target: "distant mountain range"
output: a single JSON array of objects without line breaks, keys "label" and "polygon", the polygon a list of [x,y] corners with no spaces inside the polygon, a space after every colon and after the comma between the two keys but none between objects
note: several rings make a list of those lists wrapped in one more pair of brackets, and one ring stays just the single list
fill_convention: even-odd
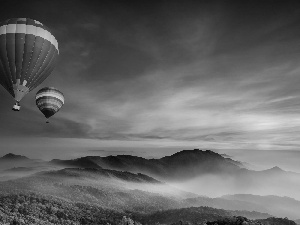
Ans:
[{"label": "distant mountain range", "polygon": [[49,171],[37,173],[35,176],[42,176],[51,177],[58,178],[56,177],[65,178],[75,177],[76,179],[83,178],[97,179],[105,177],[117,179],[129,182],[146,183],[159,184],[163,184],[163,183],[153,178],[143,174],[139,173],[135,174],[130,172],[124,171],[120,171],[104,169],[87,168],[81,169],[83,168],[67,168],[65,169],[53,171]]},{"label": "distant mountain range", "polygon": [[[166,156],[159,159],[147,159],[140,157],[128,155],[121,155],[104,157],[96,156],[88,156],[72,160],[52,160],[48,164],[64,167],[95,168],[100,168],[113,170],[126,171],[134,173],[142,173],[164,182],[177,184],[187,182],[189,183],[188,187],[190,192],[195,192],[200,195],[208,195],[214,191],[222,193],[219,195],[241,193],[250,193],[264,195],[271,195],[284,194],[288,188],[290,192],[286,195],[300,199],[300,174],[283,170],[278,167],[274,167],[263,171],[255,171],[244,168],[242,163],[231,159],[209,150],[204,151],[197,149],[193,150],[184,150],[176,153],[170,156]],[[195,189],[199,186],[198,190]]]},{"label": "distant mountain range", "polygon": [[[140,157],[129,155],[122,155],[102,157],[98,156],[88,156],[70,160],[66,160],[54,159],[48,162],[46,161],[29,159],[27,157],[10,153],[0,158],[0,166],[4,171],[17,172],[42,171],[54,169],[73,168],[84,168],[103,169],[121,171],[125,171],[133,173],[141,173],[162,181],[183,181],[202,176],[207,174],[212,175],[216,175],[224,177],[231,177],[240,181],[239,183],[251,186],[255,180],[266,180],[280,177],[284,180],[280,181],[289,183],[289,175],[300,179],[300,174],[292,172],[285,171],[278,167],[274,167],[266,170],[256,171],[246,169],[242,163],[231,159],[209,150],[204,151],[197,149],[192,150],[184,150],[176,153],[170,156],[166,156],[159,159],[147,159]],[[267,182],[259,182],[262,185]]]},{"label": "distant mountain range", "polygon": [[[105,169],[122,171],[126,171],[134,173],[141,173],[158,178],[169,180],[176,179],[187,179],[199,176],[205,174],[236,175],[253,175],[255,176],[288,173],[278,167],[274,167],[270,169],[261,171],[254,171],[246,169],[243,163],[231,159],[226,155],[221,155],[209,150],[204,151],[197,149],[193,150],[184,150],[176,153],[170,156],[166,156],[159,159],[146,159],[141,157],[129,155],[122,155],[102,157],[98,156],[88,156],[70,160],[66,160],[54,159],[48,162],[42,160],[30,159],[25,156],[9,153],[0,158],[0,162],[7,167],[6,170],[16,168],[13,170],[30,170],[26,168],[26,164],[30,167],[45,167],[54,168],[58,166],[61,168],[84,168]],[[297,173],[287,172],[293,174]]]},{"label": "distant mountain range", "polygon": [[[210,206],[214,208],[227,210],[228,215],[246,216],[251,219],[265,219],[273,215],[295,219],[299,219],[300,202],[291,198],[275,196],[243,195],[228,195],[216,198],[211,198],[180,190],[169,185],[175,182],[179,183],[208,178],[203,184],[218,191],[225,188],[226,182],[230,181],[234,184],[235,192],[239,194],[239,190],[251,191],[256,190],[269,192],[270,184],[272,189],[284,193],[287,187],[292,191],[300,190],[300,186],[297,182],[300,178],[300,174],[286,171],[276,167],[261,171],[254,171],[246,169],[242,162],[232,160],[226,155],[221,155],[209,150],[203,151],[198,149],[181,151],[169,156],[158,159],[147,159],[140,157],[128,155],[122,155],[102,157],[98,156],[88,156],[70,160],[55,159],[50,161],[34,160],[21,155],[8,154],[0,158],[0,173],[5,181],[0,183],[0,193],[29,193],[34,192],[57,197],[69,201],[95,205],[117,211],[127,210],[138,213],[153,213],[158,210],[173,210],[181,208]],[[213,179],[221,180],[216,184],[209,184],[211,175]],[[198,187],[204,190],[202,186]],[[146,219],[150,221],[151,217]]]},{"label": "distant mountain range", "polygon": [[68,167],[91,168],[102,168],[116,170],[127,171],[135,173],[140,172],[154,177],[159,179],[170,180],[187,179],[208,173],[229,174],[234,173],[238,170],[244,167],[242,163],[222,156],[210,150],[202,151],[198,149],[193,150],[184,150],[169,156],[158,159],[147,159],[140,157],[128,155],[121,155],[104,157],[96,156],[88,156],[72,160],[63,160],[55,159],[49,162],[58,165]]}]

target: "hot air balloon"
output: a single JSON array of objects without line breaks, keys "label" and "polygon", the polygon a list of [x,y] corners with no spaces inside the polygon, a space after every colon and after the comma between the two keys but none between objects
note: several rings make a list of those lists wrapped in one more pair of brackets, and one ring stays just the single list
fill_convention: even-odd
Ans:
[{"label": "hot air balloon", "polygon": [[59,52],[58,47],[58,43],[54,36],[50,33],[49,29],[41,23],[35,20],[26,18],[13,18],[0,23],[0,83],[14,98],[16,102],[12,109],[15,111],[19,111],[20,107],[19,103],[24,96],[44,81],[51,73],[55,66]]},{"label": "hot air balloon", "polygon": [[62,106],[63,106],[64,102],[64,97],[62,92],[53,87],[47,87],[40,89],[36,94],[36,104],[39,109],[44,115],[47,119],[46,123],[49,123],[48,118],[49,118],[59,111]]}]

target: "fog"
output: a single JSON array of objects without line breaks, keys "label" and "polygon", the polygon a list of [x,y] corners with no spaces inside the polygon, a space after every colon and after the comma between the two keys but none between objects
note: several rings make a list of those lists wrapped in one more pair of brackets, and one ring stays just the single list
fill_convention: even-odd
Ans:
[{"label": "fog", "polygon": [[227,150],[221,149],[223,150],[214,150],[219,153],[223,153],[227,154],[231,158],[235,160],[242,161],[252,169],[259,170],[267,169],[276,166],[288,171],[292,171],[300,173],[300,165],[299,161],[300,157],[300,151],[294,150]]},{"label": "fog", "polygon": [[199,195],[203,195],[214,198],[219,197],[224,195],[241,194],[268,195],[285,196],[300,200],[300,174],[286,173],[282,173],[282,174],[274,172],[269,173],[267,172],[257,172],[257,174],[253,173],[247,173],[230,176],[212,175],[206,175],[202,176],[182,182],[171,182],[170,185],[185,191],[193,192]]},{"label": "fog", "polygon": [[[206,175],[184,182],[161,183],[161,184],[137,182],[133,182],[127,181],[113,177],[103,177],[100,179],[83,179],[80,183],[84,185],[89,185],[101,189],[104,187],[121,191],[132,190],[139,190],[149,194],[152,193],[171,199],[177,202],[177,207],[206,206],[234,210],[247,210],[264,212],[279,217],[287,217],[293,219],[299,219],[300,202],[293,199],[276,197],[277,196],[288,196],[299,200],[300,195],[298,191],[300,187],[300,183],[299,174],[278,174],[268,171],[264,171],[254,175],[253,173],[231,176]],[[247,197],[223,196],[229,194],[239,194],[237,193],[254,194]],[[186,199],[198,199],[199,196],[201,200],[194,205],[189,203]],[[68,181],[78,183],[78,180]],[[145,204],[145,199],[139,199]],[[209,199],[204,196],[210,197],[215,199]],[[229,202],[223,201],[229,199]]]}]

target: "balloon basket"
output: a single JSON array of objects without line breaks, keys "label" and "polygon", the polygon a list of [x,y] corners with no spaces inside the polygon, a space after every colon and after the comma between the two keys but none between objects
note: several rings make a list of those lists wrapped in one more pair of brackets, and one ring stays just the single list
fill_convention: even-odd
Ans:
[{"label": "balloon basket", "polygon": [[21,106],[20,106],[18,102],[16,102],[12,109],[14,111],[20,111]]}]

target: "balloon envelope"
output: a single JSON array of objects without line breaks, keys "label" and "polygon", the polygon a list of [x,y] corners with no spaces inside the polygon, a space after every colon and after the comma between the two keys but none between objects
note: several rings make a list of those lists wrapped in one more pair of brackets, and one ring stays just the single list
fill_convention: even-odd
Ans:
[{"label": "balloon envelope", "polygon": [[36,95],[36,104],[39,109],[44,115],[47,119],[48,118],[52,116],[60,110],[64,103],[64,97],[62,92],[53,87],[45,87],[38,91]]},{"label": "balloon envelope", "polygon": [[59,53],[57,41],[46,26],[36,20],[25,18],[13,18],[0,23],[0,83],[15,99],[17,103],[30,91],[32,90],[44,81],[50,74],[54,68],[56,63],[57,57]]}]

